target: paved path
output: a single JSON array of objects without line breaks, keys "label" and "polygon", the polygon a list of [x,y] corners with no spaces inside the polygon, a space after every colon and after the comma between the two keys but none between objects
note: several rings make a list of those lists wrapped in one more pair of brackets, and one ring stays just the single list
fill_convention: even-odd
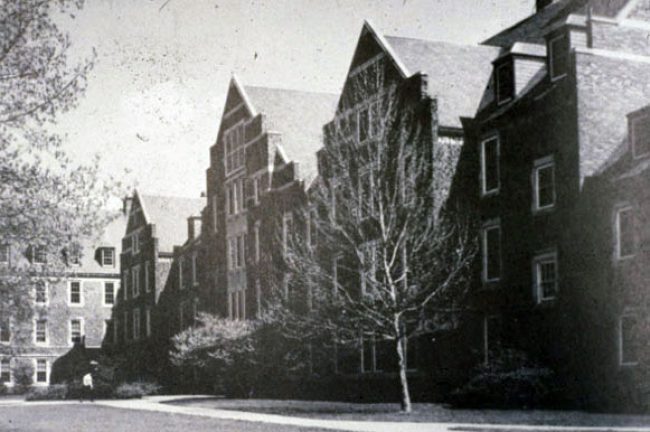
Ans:
[{"label": "paved path", "polygon": [[465,432],[488,431],[533,431],[566,432],[570,431],[583,432],[650,432],[650,427],[566,426],[522,425],[509,424],[423,423],[357,421],[314,419],[289,416],[226,410],[167,404],[162,402],[183,399],[196,399],[198,396],[158,396],[145,398],[138,400],[108,400],[98,401],[97,404],[116,408],[141,410],[199,416],[212,418],[308,427],[343,431],[360,432]]}]

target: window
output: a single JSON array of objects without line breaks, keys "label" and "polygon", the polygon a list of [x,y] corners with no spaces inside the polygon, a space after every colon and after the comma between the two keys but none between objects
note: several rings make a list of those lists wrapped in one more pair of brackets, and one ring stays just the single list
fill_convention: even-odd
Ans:
[{"label": "window", "polygon": [[236,267],[236,237],[232,237],[228,239],[228,266],[229,270],[234,270]]},{"label": "window", "polygon": [[180,290],[184,289],[183,272],[183,257],[179,257],[178,266],[178,278],[179,288]]},{"label": "window", "polygon": [[232,182],[227,185],[227,196],[228,214],[233,215],[237,213],[238,206],[237,201],[238,203],[238,197],[237,182]]},{"label": "window", "polygon": [[72,345],[76,344],[81,343],[83,330],[82,329],[82,319],[70,319],[70,341]]},{"label": "window", "polygon": [[376,262],[377,242],[369,242],[364,245],[362,251],[361,274],[360,273],[361,285],[361,293],[365,294],[372,288],[376,273]]},{"label": "window", "polygon": [[12,381],[11,370],[11,363],[10,358],[5,357],[0,359],[0,383],[9,383]]},{"label": "window", "polygon": [[135,298],[139,297],[140,291],[140,278],[139,273],[140,267],[141,266],[137,265],[132,268],[132,297]]},{"label": "window", "polygon": [[141,323],[140,322],[140,310],[141,309],[137,308],[133,310],[133,340],[139,340],[140,336]]},{"label": "window", "polygon": [[43,246],[35,246],[33,249],[33,259],[34,263],[41,264],[45,264],[47,260],[47,252]]},{"label": "window", "polygon": [[132,252],[135,254],[139,253],[140,249],[140,243],[139,232],[137,232],[132,235]]},{"label": "window", "polygon": [[44,281],[37,281],[35,284],[35,302],[38,304],[48,304],[48,284]]},{"label": "window", "polygon": [[128,269],[125,269],[123,274],[122,277],[123,279],[122,284],[123,298],[125,302],[128,298],[128,282],[130,278],[129,275]]},{"label": "window", "polygon": [[555,205],[555,177],[554,162],[552,157],[536,160],[533,175],[533,188],[534,212],[551,208]]},{"label": "window", "polygon": [[493,194],[498,192],[500,184],[499,179],[499,141],[498,137],[494,137],[484,140],[481,144],[481,186],[483,195]]},{"label": "window", "polygon": [[245,249],[244,235],[239,235],[241,236],[237,236],[237,240],[236,244],[237,248],[237,267],[240,268],[244,267],[245,257],[244,255]]},{"label": "window", "polygon": [[115,302],[115,286],[114,282],[105,282],[104,285],[104,305],[113,305]]},{"label": "window", "polygon": [[245,161],[244,132],[244,124],[240,123],[224,133],[225,153],[225,168],[226,174],[228,174],[244,165]]},{"label": "window", "polygon": [[569,56],[569,42],[566,35],[560,35],[550,40],[548,44],[549,58],[549,66],[550,76],[552,80],[558,79],[565,76],[567,72]]},{"label": "window", "polygon": [[256,300],[257,317],[261,319],[262,313],[262,302],[261,295],[262,297],[260,280],[256,278],[255,282]]},{"label": "window", "polygon": [[646,115],[630,119],[630,132],[629,132],[632,144],[633,157],[642,157],[650,154],[650,118]]},{"label": "window", "polygon": [[286,257],[289,247],[289,241],[290,237],[293,233],[293,216],[291,212],[287,212],[283,214],[282,227],[282,237],[283,253]]},{"label": "window", "polygon": [[218,196],[219,195],[215,194],[212,197],[212,209],[211,207],[212,214],[212,218],[213,232],[217,233],[218,229]]},{"label": "window", "polygon": [[115,249],[113,248],[102,248],[101,251],[101,264],[104,266],[114,266],[115,264]]},{"label": "window", "polygon": [[7,319],[1,319],[0,317],[0,343],[9,343],[11,340],[11,325],[9,320]]},{"label": "window", "polygon": [[365,142],[368,138],[370,134],[370,125],[371,121],[370,116],[371,111],[370,111],[369,107],[365,107],[358,111],[358,142],[361,143]]},{"label": "window", "polygon": [[47,327],[47,321],[43,319],[35,320],[35,342],[38,344],[47,344],[48,340]]},{"label": "window", "polygon": [[150,337],[151,335],[151,309],[146,307],[145,312],[145,331],[146,337]]},{"label": "window", "polygon": [[197,286],[198,284],[197,263],[197,256],[196,252],[194,253],[193,253],[191,261],[192,265],[192,282],[193,286]]},{"label": "window", "polygon": [[9,245],[5,244],[0,244],[0,263],[9,263],[10,251],[10,249]]},{"label": "window", "polygon": [[627,206],[616,209],[615,222],[615,231],[616,241],[615,245],[616,249],[616,255],[617,259],[623,259],[633,256],[635,252],[635,240],[634,236],[635,227],[634,212],[632,206]]},{"label": "window", "polygon": [[557,296],[558,288],[557,254],[554,252],[541,255],[536,257],[533,264],[534,270],[535,295],[538,302],[552,300]]},{"label": "window", "polygon": [[497,103],[500,104],[510,101],[514,95],[514,72],[512,60],[511,60],[497,66],[496,73],[496,93]]},{"label": "window", "polygon": [[130,320],[130,315],[128,311],[124,311],[123,313],[123,317],[124,337],[124,341],[128,341],[130,337],[130,324],[129,326]]},{"label": "window", "polygon": [[342,257],[341,256],[337,256],[333,259],[332,266],[332,286],[333,292],[335,295],[338,291],[339,287],[339,263],[342,259]]},{"label": "window", "polygon": [[35,378],[35,382],[38,384],[48,384],[48,361],[45,359],[36,359]]},{"label": "window", "polygon": [[83,303],[81,285],[81,281],[71,281],[69,284],[69,303],[72,305],[80,305]]},{"label": "window", "polygon": [[499,281],[501,274],[501,243],[500,222],[498,220],[489,222],[483,227],[482,236],[483,264],[483,278],[484,282]]},{"label": "window", "polygon": [[240,212],[247,207],[247,202],[246,197],[244,193],[245,187],[245,178],[241,178],[236,182],[238,189],[238,193],[237,195],[239,199],[238,200],[239,207],[238,210]]},{"label": "window", "polygon": [[619,322],[619,364],[622,366],[633,366],[638,363],[639,355],[638,350],[639,344],[638,340],[639,328],[638,330],[639,320],[636,315],[628,312],[621,316]]},{"label": "window", "polygon": [[151,289],[150,274],[151,261],[147,261],[145,262],[144,273],[144,288],[146,293],[149,293]]},{"label": "window", "polygon": [[252,183],[253,191],[253,200],[255,205],[259,204],[260,202],[260,178],[259,176],[254,178]]},{"label": "window", "polygon": [[255,261],[258,262],[260,261],[260,221],[256,221],[254,225],[254,243]]}]

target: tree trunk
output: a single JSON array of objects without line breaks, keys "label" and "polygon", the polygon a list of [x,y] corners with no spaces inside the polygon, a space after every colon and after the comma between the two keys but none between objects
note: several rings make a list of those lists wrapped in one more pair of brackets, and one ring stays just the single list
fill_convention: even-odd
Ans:
[{"label": "tree trunk", "polygon": [[411,401],[407,377],[407,365],[402,333],[399,318],[395,318],[394,324],[397,336],[395,340],[398,359],[398,365],[400,382],[401,392],[401,410],[405,413],[410,413],[412,410]]}]

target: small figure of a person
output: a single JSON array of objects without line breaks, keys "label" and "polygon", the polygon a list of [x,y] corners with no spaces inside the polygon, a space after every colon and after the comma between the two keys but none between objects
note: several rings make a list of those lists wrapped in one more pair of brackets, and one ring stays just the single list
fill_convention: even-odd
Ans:
[{"label": "small figure of a person", "polygon": [[87,372],[82,379],[82,386],[81,401],[85,398],[94,403],[93,384],[93,378],[91,372]]}]

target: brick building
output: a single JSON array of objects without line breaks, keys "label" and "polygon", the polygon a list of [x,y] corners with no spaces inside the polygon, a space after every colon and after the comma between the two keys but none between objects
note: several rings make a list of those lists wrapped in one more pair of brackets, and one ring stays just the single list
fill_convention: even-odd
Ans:
[{"label": "brick building", "polygon": [[[474,118],[465,120],[465,128],[468,139],[462,153],[457,186],[468,202],[475,203],[481,225],[480,238],[482,251],[476,275],[475,305],[483,312],[475,320],[476,341],[485,361],[505,346],[523,349],[540,362],[553,366],[560,375],[572,400],[601,405],[617,400],[622,403],[620,390],[628,388],[617,381],[627,367],[620,354],[620,329],[628,327],[617,316],[624,312],[625,297],[618,297],[624,284],[615,281],[627,272],[612,255],[612,220],[625,220],[626,214],[611,220],[612,207],[627,195],[617,196],[624,181],[597,180],[632,141],[628,137],[627,114],[647,105],[650,95],[650,52],[644,41],[648,38],[647,4],[637,1],[559,1],[539,1],[537,13],[483,43],[500,48],[482,105]],[[643,190],[643,175],[634,175],[626,192],[634,195]],[[592,192],[593,183],[608,184],[609,195]],[[587,386],[587,374],[595,385]],[[642,165],[643,154],[634,160]]]},{"label": "brick building", "polygon": [[[26,266],[34,269],[34,283],[25,287],[29,292],[30,307],[28,316],[10,320],[0,319],[0,381],[9,386],[26,381],[18,376],[26,371],[32,371],[31,382],[35,385],[47,385],[69,376],[79,379],[81,371],[73,369],[89,365],[66,365],[64,358],[75,349],[81,349],[89,358],[97,355],[107,332],[111,326],[111,310],[120,289],[119,264],[120,238],[124,230],[125,217],[119,216],[105,228],[101,236],[81,242],[81,250],[69,251],[62,255],[55,256],[53,251],[47,251],[38,247],[31,247],[26,251],[12,244],[3,245],[0,249],[0,267],[10,275],[12,266]],[[62,274],[57,271],[51,274],[41,271],[40,267],[59,260],[62,256],[63,260]]]}]

